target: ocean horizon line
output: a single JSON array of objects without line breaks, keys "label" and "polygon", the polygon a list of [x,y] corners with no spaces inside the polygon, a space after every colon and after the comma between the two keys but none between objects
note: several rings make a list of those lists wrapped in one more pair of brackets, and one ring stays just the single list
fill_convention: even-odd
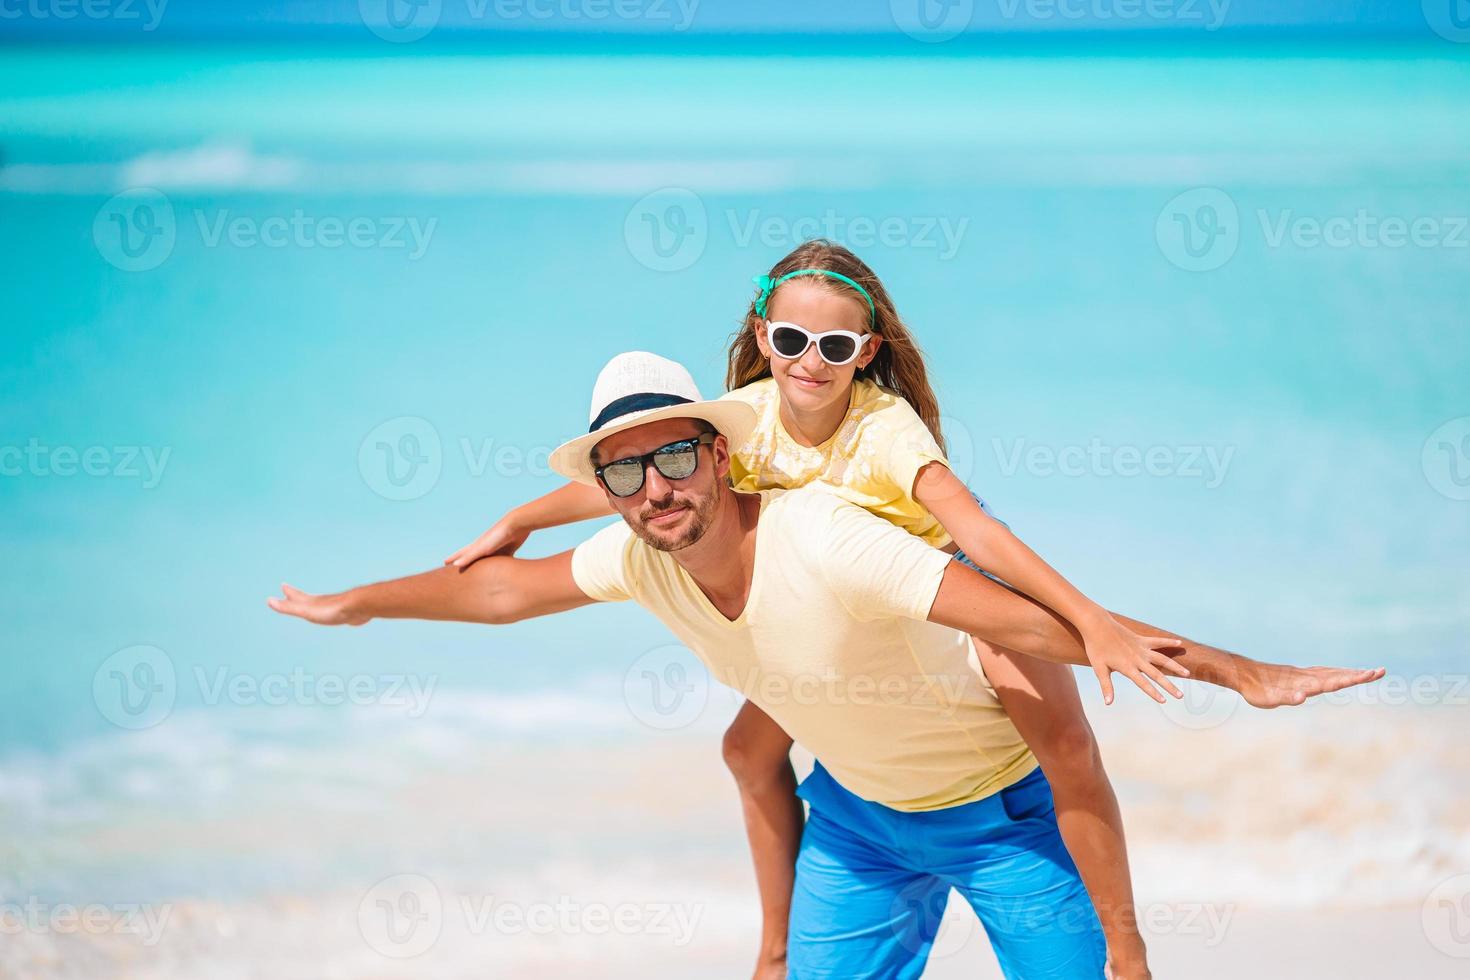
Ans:
[{"label": "ocean horizon line", "polygon": [[430,35],[405,43],[384,42],[365,25],[332,24],[306,27],[258,25],[230,30],[180,28],[165,32],[115,29],[17,30],[0,31],[0,48],[140,48],[291,49],[331,44],[335,56],[392,57],[478,53],[515,56],[588,54],[614,58],[665,55],[675,57],[806,58],[910,55],[917,58],[1020,57],[1049,54],[1083,57],[1254,57],[1276,50],[1290,57],[1339,56],[1398,58],[1406,55],[1456,61],[1470,60],[1470,46],[1450,43],[1429,29],[1400,28],[1369,31],[1339,27],[1287,28],[1260,26],[1123,29],[1026,29],[970,31],[937,43],[926,43],[898,30],[818,33],[814,31],[725,32],[667,29],[652,30],[622,29],[598,33],[587,30],[514,29],[450,24],[438,25]]}]

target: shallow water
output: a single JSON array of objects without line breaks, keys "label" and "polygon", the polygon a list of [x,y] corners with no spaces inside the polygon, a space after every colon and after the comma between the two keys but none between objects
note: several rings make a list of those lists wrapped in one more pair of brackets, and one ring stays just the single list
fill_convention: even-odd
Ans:
[{"label": "shallow water", "polygon": [[[316,590],[432,566],[514,503],[552,487],[544,453],[582,424],[589,379],[612,352],[643,347],[685,360],[708,392],[720,390],[723,343],[750,299],[749,278],[813,232],[848,240],[880,271],[931,359],[956,469],[1041,553],[1110,606],[1267,659],[1390,665],[1404,699],[1207,724],[1227,707],[1204,700],[1148,737],[1102,728],[1133,833],[1141,893],[1311,908],[1409,901],[1468,857],[1455,742],[1465,723],[1470,378],[1470,61],[1448,46],[1195,51],[1123,58],[1019,49],[987,58],[657,56],[474,59],[277,48],[7,50],[0,64],[0,296],[4,638],[6,710],[0,714],[0,832],[6,892],[60,901],[171,903],[200,910],[148,976],[183,975],[218,942],[291,926],[282,962],[354,964],[315,946],[379,878],[408,869],[505,885],[516,894],[700,895],[746,941],[754,919],[733,801],[688,792],[690,774],[717,788],[720,697],[689,739],[643,731],[621,697],[629,670],[670,638],[637,609],[603,608],[503,630],[405,623],[323,632],[271,617],[262,602],[282,578]],[[583,530],[533,538],[531,554],[572,546]],[[1211,846],[1179,832],[1179,813],[1195,814]],[[816,111],[792,93],[841,92]]]}]

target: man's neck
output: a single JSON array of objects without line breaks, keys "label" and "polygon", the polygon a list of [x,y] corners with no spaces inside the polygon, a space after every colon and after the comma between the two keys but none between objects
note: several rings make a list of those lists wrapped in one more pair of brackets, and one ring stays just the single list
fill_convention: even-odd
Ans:
[{"label": "man's neck", "polygon": [[759,494],[728,491],[722,492],[715,515],[708,530],[693,545],[672,553],[672,557],[686,570],[704,594],[727,619],[735,620],[742,613],[747,602],[753,577],[756,532],[761,502]]}]

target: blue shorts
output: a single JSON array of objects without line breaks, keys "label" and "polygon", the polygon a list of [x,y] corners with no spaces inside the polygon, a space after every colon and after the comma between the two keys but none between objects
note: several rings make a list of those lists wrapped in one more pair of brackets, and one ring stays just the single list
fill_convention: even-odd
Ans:
[{"label": "blue shorts", "polygon": [[916,813],[899,811],[862,799],[843,789],[819,763],[797,792],[811,807],[799,850],[789,928],[788,967],[791,980],[847,980],[921,977],[952,888],[958,889],[980,918],[1005,977],[1015,980],[1093,980],[1102,977],[1107,951],[1098,918],[1058,830],[1050,787],[1040,769],[990,797],[946,809]]}]

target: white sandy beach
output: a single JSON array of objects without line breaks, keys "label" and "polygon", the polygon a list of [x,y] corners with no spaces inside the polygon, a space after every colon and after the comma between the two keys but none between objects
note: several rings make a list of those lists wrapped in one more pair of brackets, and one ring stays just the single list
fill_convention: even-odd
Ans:
[{"label": "white sandy beach", "polygon": [[[615,730],[615,716],[583,711],[584,728],[543,744],[483,728],[505,705],[444,702],[412,726],[362,719],[309,757],[271,749],[261,731],[203,729],[165,751],[139,740],[94,744],[45,781],[12,764],[3,775],[12,820],[34,844],[17,865],[36,881],[40,910],[7,909],[0,975],[30,978],[361,978],[742,976],[754,949],[758,917],[733,788],[718,759],[718,716],[677,734]],[[1463,907],[1429,901],[1432,887],[1470,868],[1465,711],[1322,703],[1296,712],[1216,712],[1220,724],[1194,731],[1132,704],[1092,711],[1128,822],[1137,889],[1158,977],[1459,977],[1470,967],[1470,920]],[[952,906],[927,976],[999,977],[981,930],[966,909]],[[382,902],[400,903],[417,888],[429,930],[405,946],[373,924]],[[109,903],[107,927],[79,928],[60,915],[66,904]],[[64,806],[68,783],[106,799],[106,819]]]},{"label": "white sandy beach", "polygon": [[[1470,960],[1445,955],[1425,941],[1418,908],[1399,907],[1374,910],[1350,910],[1310,912],[1241,909],[1233,916],[1227,936],[1218,945],[1208,946],[1201,937],[1151,933],[1149,939],[1154,977],[1203,980],[1301,978],[1333,978],[1337,980],[1382,980],[1389,977],[1440,980],[1465,977]],[[924,976],[930,980],[991,980],[1002,976],[987,945],[978,935],[952,956],[933,960]]]}]

